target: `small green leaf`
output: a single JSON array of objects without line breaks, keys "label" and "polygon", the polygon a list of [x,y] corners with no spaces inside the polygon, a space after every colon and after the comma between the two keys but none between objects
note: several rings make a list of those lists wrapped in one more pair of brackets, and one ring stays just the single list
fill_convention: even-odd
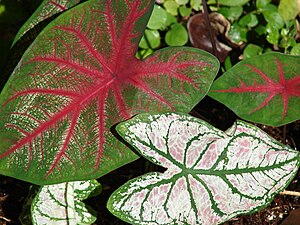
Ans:
[{"label": "small green leaf", "polygon": [[258,26],[254,28],[254,31],[259,35],[264,35],[266,32],[266,27],[264,25],[258,24]]},{"label": "small green leaf", "polygon": [[166,28],[167,24],[166,25],[167,17],[167,13],[164,8],[160,7],[162,6],[155,5],[153,10],[149,21],[147,25],[148,28],[155,30],[159,29],[160,30],[164,30]]},{"label": "small green leaf", "polygon": [[186,28],[182,25],[178,23],[176,23],[171,26],[171,30],[169,30],[166,34],[165,39],[166,43],[170,46],[182,46],[186,44],[188,40],[188,34]]},{"label": "small green leaf", "polygon": [[79,224],[86,225],[91,224],[96,221],[96,217],[89,213],[82,201],[86,199],[90,196],[92,192],[98,189],[98,193],[101,185],[95,180],[90,180],[88,181],[81,181],[61,183],[59,184],[42,186],[33,201],[31,209],[32,219],[33,225],[51,225],[56,224],[59,220],[59,224],[63,225],[74,224]]},{"label": "small green leaf", "polygon": [[143,59],[150,55],[154,52],[153,49],[147,48],[149,49],[143,49],[139,50],[136,54],[136,57],[139,59]]},{"label": "small green leaf", "polygon": [[300,12],[300,1],[298,0],[280,0],[279,6],[278,7],[278,11],[284,20],[287,21],[294,19]]},{"label": "small green leaf", "polygon": [[281,32],[281,37],[280,44],[279,46],[284,48],[286,49],[290,47],[292,47],[296,45],[296,42],[294,38],[290,36],[288,36],[282,35],[282,31],[285,29],[282,29]]},{"label": "small green leaf", "polygon": [[225,71],[226,71],[232,67],[233,65],[232,61],[231,60],[230,56],[231,55],[227,56],[224,62]]},{"label": "small green leaf", "polygon": [[284,22],[280,14],[277,12],[266,10],[267,11],[263,11],[263,13],[264,17],[268,23],[269,24],[273,27],[277,29],[278,30],[284,27]]},{"label": "small green leaf", "polygon": [[243,11],[243,7],[241,6],[235,6],[231,7],[221,7],[219,11],[219,13],[223,14],[227,19],[232,20],[236,20],[241,16]]},{"label": "small green leaf", "polygon": [[240,44],[242,42],[246,42],[247,40],[247,34],[248,30],[246,28],[242,27],[236,23],[233,23],[231,27],[229,32],[229,36],[230,40],[236,43]]},{"label": "small green leaf", "polygon": [[178,14],[179,3],[178,5],[175,1],[171,0],[168,0],[164,2],[163,5],[167,12],[174,16],[177,16]]},{"label": "small green leaf", "polygon": [[0,5],[0,17],[5,11],[5,5]]},{"label": "small green leaf", "polygon": [[188,0],[175,0],[176,3],[180,5],[184,5],[188,3],[190,1]]},{"label": "small green leaf", "polygon": [[167,169],[164,173],[152,172],[131,180],[119,188],[110,196],[107,206],[111,213],[130,224],[143,225],[161,224],[176,225],[181,224],[200,225],[219,224],[239,214],[255,212],[269,204],[277,193],[283,190],[293,178],[297,172],[299,165],[299,152],[281,144],[256,127],[240,120],[227,132],[220,131],[204,121],[185,114],[168,113],[155,115],[141,114],[132,119],[117,125],[116,129],[120,135],[142,155],[150,161]]},{"label": "small green leaf", "polygon": [[154,49],[160,46],[160,35],[159,31],[155,30],[152,30],[146,29],[142,38],[139,44],[139,47],[146,49],[150,48]]},{"label": "small green leaf", "polygon": [[185,7],[187,6],[182,6],[179,8],[179,12],[182,17],[184,17],[188,16],[192,13],[192,9],[190,8]]},{"label": "small green leaf", "polygon": [[280,126],[300,119],[300,112],[299,108],[300,104],[300,57],[271,52],[246,59],[237,64],[225,73],[213,83],[209,93],[211,97],[224,104],[242,118],[254,122],[274,126]]},{"label": "small green leaf", "polygon": [[259,45],[251,44],[252,43],[248,44],[245,48],[243,52],[243,55],[244,59],[253,57],[254,56],[261,54],[263,50],[262,47],[258,46]]},{"label": "small green leaf", "polygon": [[272,0],[256,0],[256,6],[258,9],[262,9],[266,7],[271,1]]},{"label": "small green leaf", "polygon": [[274,27],[270,24],[268,23],[266,26],[266,30],[267,34],[266,38],[269,43],[276,45],[278,44],[278,41],[280,37],[279,30],[275,27]]},{"label": "small green leaf", "polygon": [[190,0],[190,4],[191,6],[195,11],[199,11],[201,8],[201,0]]},{"label": "small green leaf", "polygon": [[241,6],[247,3],[249,0],[218,0],[218,2],[220,5],[233,6]]},{"label": "small green leaf", "polygon": [[294,55],[299,55],[300,57],[300,43],[296,44],[291,50],[291,54]]},{"label": "small green leaf", "polygon": [[250,13],[248,14],[247,14],[240,19],[239,21],[239,25],[243,27],[255,27],[258,23],[259,22],[256,15],[251,13]]},{"label": "small green leaf", "polygon": [[177,23],[177,21],[176,17],[167,12],[167,18],[166,25],[169,26],[175,23]]},{"label": "small green leaf", "polygon": [[278,9],[276,5],[272,4],[267,4],[262,10],[262,12],[268,11],[273,12],[278,12]]}]

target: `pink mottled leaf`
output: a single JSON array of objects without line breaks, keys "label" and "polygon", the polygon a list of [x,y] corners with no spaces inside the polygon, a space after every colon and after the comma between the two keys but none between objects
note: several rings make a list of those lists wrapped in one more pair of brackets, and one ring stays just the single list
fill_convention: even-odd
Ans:
[{"label": "pink mottled leaf", "polygon": [[81,1],[79,0],[44,0],[34,13],[32,15],[21,28],[14,39],[12,46],[13,45],[28,31],[33,28],[40,23],[45,20],[48,19],[56,14],[60,13],[77,4]]},{"label": "pink mottled leaf", "polygon": [[273,126],[278,126],[292,122],[296,120],[300,119],[300,63],[300,57],[282,54],[273,52],[247,59],[242,61],[223,74],[220,78],[215,81],[209,93],[210,96],[224,104],[242,118],[251,121]]},{"label": "pink mottled leaf", "polygon": [[296,173],[300,163],[299,153],[273,139],[253,125],[239,121],[230,129],[230,135],[213,127],[201,120],[185,114],[173,113],[163,114],[141,114],[128,121],[119,124],[116,128],[119,134],[141,154],[149,160],[168,169],[164,173],[152,172],[131,180],[122,186],[111,195],[108,204],[108,209],[119,218],[131,224],[147,225],[152,224],[165,224],[172,225],[187,224],[212,225],[219,224],[237,215],[257,211],[270,202],[276,194],[286,187]]},{"label": "pink mottled leaf", "polygon": [[156,112],[175,111],[189,112],[206,94],[217,72],[219,63],[213,56],[200,50],[186,47],[161,49],[142,61],[134,57],[153,7],[154,1],[102,0],[90,0],[65,12],[45,28],[25,53],[2,92],[0,98],[0,170],[2,174],[39,184],[49,184],[68,181],[97,178],[125,164],[135,160],[138,156],[128,149],[111,134],[110,129],[114,124],[127,119],[138,113],[151,111]]}]

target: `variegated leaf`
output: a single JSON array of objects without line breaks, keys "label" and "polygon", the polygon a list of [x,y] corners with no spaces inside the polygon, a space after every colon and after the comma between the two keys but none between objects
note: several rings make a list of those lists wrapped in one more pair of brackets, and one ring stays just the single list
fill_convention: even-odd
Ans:
[{"label": "variegated leaf", "polygon": [[123,220],[132,224],[193,224],[213,225],[221,223],[239,214],[257,211],[270,202],[276,194],[286,187],[295,174],[299,165],[299,152],[295,151],[273,139],[253,125],[239,121],[230,129],[230,135],[213,127],[202,120],[184,114],[169,113],[156,115],[144,114],[139,115],[128,121],[118,125],[117,130],[121,136],[146,158],[159,165],[168,168],[165,173],[150,173],[134,179],[128,182],[113,193],[108,202],[108,207],[111,212]]},{"label": "variegated leaf", "polygon": [[14,40],[12,45],[13,45],[19,40],[23,37],[23,35],[43,21],[48,19],[53,16],[66,10],[72,7],[80,2],[80,0],[43,0],[43,1],[37,9],[32,15],[20,29],[17,34]]},{"label": "variegated leaf", "polygon": [[95,180],[90,180],[88,181],[82,181],[68,182],[52,185],[48,185],[42,186],[33,201],[31,209],[32,217],[32,221],[34,225],[54,225],[62,225],[91,224],[96,221],[96,217],[89,213],[82,201],[83,200],[89,197],[90,194],[96,189],[100,188],[100,184]]},{"label": "variegated leaf", "polygon": [[143,60],[139,60],[135,57],[139,42],[143,34],[154,5],[154,0],[129,1],[125,0],[89,0],[66,11],[49,24],[39,35],[24,54],[2,91],[0,97],[0,173],[40,185],[51,184],[69,181],[95,179],[137,159],[137,155],[128,149],[111,134],[110,128],[119,122],[130,118],[134,115],[143,112],[163,112],[176,111],[188,113],[207,93],[215,77],[219,67],[217,59],[208,53],[195,48],[183,47],[162,48]]}]

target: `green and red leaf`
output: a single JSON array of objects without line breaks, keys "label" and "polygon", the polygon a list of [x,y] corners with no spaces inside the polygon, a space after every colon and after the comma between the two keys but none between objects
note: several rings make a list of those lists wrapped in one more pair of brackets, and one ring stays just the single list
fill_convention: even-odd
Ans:
[{"label": "green and red leaf", "polygon": [[67,181],[96,178],[136,159],[138,156],[128,149],[111,134],[109,130],[114,124],[129,118],[138,113],[151,111],[155,112],[174,111],[189,112],[206,94],[217,72],[219,63],[213,56],[200,50],[186,47],[161,49],[142,61],[134,57],[153,7],[153,1],[105,0],[90,0],[65,12],[45,28],[25,53],[2,92],[0,98],[0,170],[2,174],[39,184],[49,184]]},{"label": "green and red leaf", "polygon": [[51,17],[66,10],[79,3],[81,1],[79,0],[44,0],[34,13],[32,15],[21,28],[14,39],[12,46],[13,45],[27,32],[43,21],[50,18]]},{"label": "green and red leaf", "polygon": [[267,53],[267,54],[256,56],[242,61],[226,72],[214,82],[209,93],[210,96],[224,104],[242,118],[251,121],[273,126],[278,126],[292,122],[296,120],[300,119],[300,71],[299,56],[286,55],[279,53]]},{"label": "green and red leaf", "polygon": [[122,186],[111,195],[107,204],[108,208],[114,215],[131,224],[143,225],[158,224],[176,225],[182,224],[217,225],[239,214],[251,213],[259,210],[271,202],[275,195],[285,188],[297,172],[300,162],[299,152],[281,144],[256,127],[240,120],[226,132],[221,131],[201,120],[185,114],[173,113],[164,114],[141,114],[125,122],[118,124],[116,128],[119,134],[143,156],[152,162],[168,169],[164,173],[152,172],[131,180]]}]

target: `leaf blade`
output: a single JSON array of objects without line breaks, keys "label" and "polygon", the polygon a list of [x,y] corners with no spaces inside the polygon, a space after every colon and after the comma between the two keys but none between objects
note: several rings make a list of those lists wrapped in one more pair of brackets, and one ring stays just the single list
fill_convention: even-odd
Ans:
[{"label": "leaf blade", "polygon": [[[141,154],[152,162],[167,168],[165,173],[150,173],[139,177],[127,182],[112,194],[108,202],[108,209],[115,215],[123,220],[132,224],[155,224],[158,220],[162,224],[219,224],[239,214],[257,211],[270,202],[276,194],[286,187],[296,173],[299,166],[299,153],[277,142],[254,126],[238,120],[234,136],[229,136],[223,132],[218,130],[205,122],[187,115],[176,113],[167,113],[165,114],[141,114],[128,121],[121,123],[117,126],[118,133]],[[176,136],[176,146],[174,139],[169,136]]]},{"label": "leaf blade", "polygon": [[257,56],[244,60],[235,66],[214,82],[214,83],[208,95],[224,104],[232,110],[239,116],[247,120],[273,126],[278,126],[292,122],[300,118],[299,110],[296,110],[300,103],[299,78],[298,57],[286,55],[279,53],[270,53]]},{"label": "leaf blade", "polygon": [[53,185],[48,185],[41,187],[37,194],[33,200],[31,208],[31,212],[32,220],[33,224],[51,224],[55,223],[64,224],[91,224],[96,221],[96,217],[89,213],[82,201],[88,198],[91,193],[96,189],[100,189],[100,184],[95,180],[91,180],[87,181],[80,181],[64,183]]},{"label": "leaf blade", "polygon": [[[136,59],[135,54],[139,41],[145,28],[153,6],[153,1],[115,1],[91,0],[69,10],[52,22],[38,37],[24,55],[1,94],[0,101],[1,106],[0,163],[1,173],[38,184],[49,184],[73,180],[96,178],[136,159],[137,156],[116,140],[110,132],[111,126],[140,112],[177,110],[188,112],[206,93],[217,72],[219,64],[214,57],[202,51],[189,48],[176,48],[159,51],[143,61]],[[203,75],[203,77],[196,77],[191,72],[197,75]],[[187,101],[187,96],[192,99]]]},{"label": "leaf blade", "polygon": [[13,41],[12,46],[19,40],[31,29],[32,29],[40,23],[45,20],[72,7],[80,2],[80,0],[44,0],[37,9],[32,15],[25,23],[20,29],[16,35]]}]

